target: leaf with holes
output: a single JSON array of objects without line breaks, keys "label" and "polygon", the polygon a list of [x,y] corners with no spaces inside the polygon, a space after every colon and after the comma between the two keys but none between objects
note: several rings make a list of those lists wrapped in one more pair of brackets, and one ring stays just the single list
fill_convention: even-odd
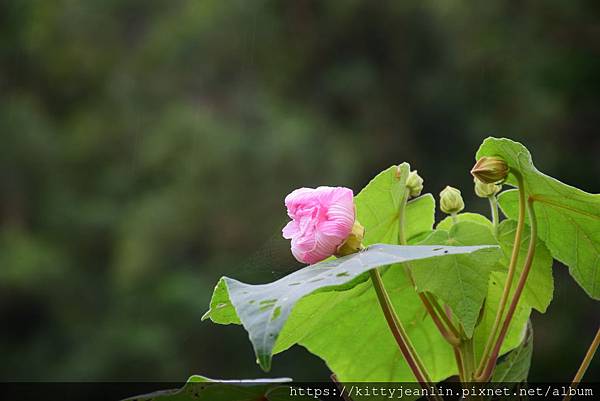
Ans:
[{"label": "leaf with holes", "polygon": [[[369,247],[364,251],[338,259],[322,262],[306,267],[272,283],[259,285],[246,284],[224,276],[219,282],[212,297],[210,310],[203,316],[219,323],[232,323],[241,322],[248,333],[256,354],[258,362],[265,371],[270,369],[273,350],[280,333],[295,305],[304,297],[325,290],[333,291],[352,288],[364,280],[363,273],[374,268],[415,260],[469,253],[489,248],[488,246],[404,246],[378,244]],[[352,309],[348,306],[347,313],[352,313]]]},{"label": "leaf with holes", "polygon": [[[600,299],[600,194],[591,194],[563,183],[538,171],[533,164],[531,154],[522,144],[506,139],[488,138],[483,143],[477,153],[477,159],[484,156],[498,156],[504,159],[511,170],[520,172],[523,178],[527,198],[532,199],[537,216],[539,237],[545,242],[553,257],[568,266],[570,273],[578,283],[592,298]],[[499,197],[499,202],[504,214],[516,220],[518,212],[518,197],[516,191],[505,191]],[[507,183],[517,186],[515,174],[509,174]]]}]

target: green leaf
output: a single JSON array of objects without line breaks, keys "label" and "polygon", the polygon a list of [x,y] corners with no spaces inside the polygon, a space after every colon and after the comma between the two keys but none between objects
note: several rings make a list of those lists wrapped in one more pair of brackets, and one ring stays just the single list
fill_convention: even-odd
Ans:
[{"label": "green leaf", "polygon": [[519,346],[507,354],[498,359],[496,367],[491,382],[511,383],[518,383],[527,381],[530,367],[533,348],[533,329],[530,321],[528,321],[525,337]]},{"label": "green leaf", "polygon": [[420,236],[428,234],[432,229],[435,222],[435,199],[431,194],[427,193],[417,198],[408,201],[405,213],[405,227],[406,237],[409,244],[417,243],[415,242]]},{"label": "green leaf", "polygon": [[356,213],[358,221],[366,228],[364,240],[365,245],[376,243],[397,243],[399,208],[406,196],[406,182],[410,169],[406,162],[398,166],[392,166],[375,176],[360,193],[355,196]]},{"label": "green leaf", "polygon": [[[260,285],[250,285],[225,277],[218,284],[211,302],[211,309],[203,316],[219,323],[233,323],[237,321],[232,314],[232,308],[248,333],[261,367],[267,371],[270,367],[273,350],[282,329],[294,307],[302,298],[319,291],[327,290],[332,291],[352,288],[364,281],[362,274],[373,268],[409,261],[433,257],[440,257],[473,252],[487,247],[485,246],[454,247],[450,246],[399,246],[379,244],[371,246],[359,253],[306,267],[272,283]],[[346,313],[354,313],[348,304]],[[325,309],[314,313],[326,313]],[[359,321],[355,324],[365,324]]]},{"label": "green leaf", "polygon": [[[411,263],[413,277],[419,291],[423,292],[427,291],[435,295],[450,307],[453,313],[461,323],[467,336],[471,337],[488,290],[488,282],[491,271],[498,268],[497,263],[501,255],[499,248],[490,248],[472,254],[454,255],[439,259],[423,260]],[[464,246],[471,245],[487,245],[496,244],[496,239],[489,228],[481,224],[466,220],[454,224],[449,231],[443,230],[436,230],[420,244],[427,245],[439,244]]]},{"label": "green leaf", "polygon": [[[536,211],[539,237],[545,242],[553,257],[569,267],[570,273],[578,283],[592,298],[600,299],[600,194],[591,194],[563,183],[538,171],[533,164],[530,153],[522,144],[506,139],[488,138],[483,143],[477,153],[477,158],[484,156],[499,156],[504,158],[512,171],[519,171],[524,179],[526,196],[534,201],[533,205]],[[507,191],[500,195],[499,202],[504,213],[512,219],[516,219],[518,214],[518,199],[515,191]],[[516,185],[516,178],[510,173],[507,183]]]},{"label": "green leaf", "polygon": [[[552,264],[553,260],[549,251],[543,242],[537,238],[536,250],[531,269],[522,294],[520,304],[525,304],[534,308],[540,312],[544,313],[552,300],[554,285],[552,273]],[[505,220],[499,226],[498,235],[498,239],[504,255],[502,262],[504,266],[508,267],[516,230],[516,222],[513,220]],[[521,247],[516,269],[515,277],[519,277],[525,262],[530,235],[529,231],[526,227],[521,240]],[[512,291],[516,290],[518,279],[513,280]]]},{"label": "green leaf", "polygon": [[[283,395],[289,396],[289,387],[282,384],[293,382],[290,378],[247,380],[213,380],[203,376],[195,375],[190,377],[185,385],[179,389],[164,390],[128,398],[124,401],[231,401],[254,401],[258,400],[273,401],[284,400]],[[308,401],[309,397],[297,397],[301,400]]]},{"label": "green leaf", "polygon": [[[360,193],[355,196],[357,219],[366,229],[364,241],[365,245],[379,243],[398,244],[399,218],[399,209],[406,196],[406,180],[410,171],[410,167],[407,163],[403,163],[398,166],[392,166],[382,172],[372,179],[369,183]],[[432,229],[434,223],[435,201],[431,194],[426,194],[408,202],[405,213],[406,217],[405,231],[407,240]]]},{"label": "green leaf", "polygon": [[[475,213],[466,212],[464,213],[460,213],[456,215],[457,222],[469,221],[481,224],[487,227],[491,230],[493,230],[493,225],[491,221],[483,215]],[[436,227],[438,229],[445,230],[449,231],[454,223],[451,216],[448,216],[441,221],[440,221]]]},{"label": "green leaf", "polygon": [[[506,272],[500,271],[493,271],[490,275],[488,291],[482,316],[473,336],[474,340],[476,359],[480,359],[486,342],[493,326],[506,279]],[[525,333],[526,325],[531,312],[531,307],[520,302],[515,312],[499,354],[502,355],[511,350],[517,347],[522,343]]]}]

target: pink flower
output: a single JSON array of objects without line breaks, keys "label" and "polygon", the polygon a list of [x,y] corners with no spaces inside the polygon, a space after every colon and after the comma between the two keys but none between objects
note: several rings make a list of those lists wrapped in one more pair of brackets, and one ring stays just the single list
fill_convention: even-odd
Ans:
[{"label": "pink flower", "polygon": [[339,246],[347,239],[351,232],[355,221],[355,213],[352,190],[344,187],[327,187],[323,186],[315,189],[309,188],[301,188],[293,191],[285,199],[288,215],[292,220],[282,229],[283,237],[291,240],[291,249],[295,258],[302,263],[314,264],[334,254]]}]

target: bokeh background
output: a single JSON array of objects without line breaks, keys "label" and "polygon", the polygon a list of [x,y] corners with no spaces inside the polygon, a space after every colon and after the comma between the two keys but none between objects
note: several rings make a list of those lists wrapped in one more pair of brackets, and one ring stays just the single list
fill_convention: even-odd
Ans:
[{"label": "bokeh background", "polygon": [[[379,170],[406,160],[426,179],[426,190],[436,194],[449,183],[463,190],[469,210],[487,212],[486,202],[474,197],[469,172],[477,147],[487,135],[511,137],[528,145],[540,170],[590,192],[600,192],[600,78],[600,3],[596,1],[488,1],[484,2],[392,1],[129,0],[0,1],[0,377],[4,380],[183,380],[193,373],[223,378],[262,377],[243,328],[200,322],[217,279],[224,274],[255,283],[273,281],[295,266],[279,233],[286,220],[283,197],[298,186],[341,185],[360,190]],[[555,300],[546,315],[534,314],[535,343],[531,380],[570,380],[599,322],[600,310],[557,263]],[[299,379],[327,379],[326,365],[299,346],[275,358],[272,376],[290,376]],[[589,379],[600,377],[598,359],[587,374]]]}]

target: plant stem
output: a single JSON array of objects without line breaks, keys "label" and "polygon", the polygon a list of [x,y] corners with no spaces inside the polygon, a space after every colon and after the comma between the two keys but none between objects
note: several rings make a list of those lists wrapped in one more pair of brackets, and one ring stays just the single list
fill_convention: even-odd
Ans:
[{"label": "plant stem", "polygon": [[461,353],[458,347],[453,347],[454,354],[459,374],[459,378],[461,382],[462,383],[468,382],[467,381],[467,380],[464,373],[464,361],[463,361]]},{"label": "plant stem", "polygon": [[[401,351],[415,376],[423,388],[427,388],[432,381],[410,340],[393,308],[390,298],[386,291],[378,269],[370,270],[371,278],[381,306],[389,326],[398,344]],[[398,243],[401,245],[406,245],[407,241],[405,233],[405,223],[406,207],[409,196],[409,190],[405,187],[403,198],[399,207],[398,220]],[[414,288],[414,281],[409,266],[405,263],[405,272]],[[435,395],[427,398],[435,400],[442,400],[439,396]]]},{"label": "plant stem", "polygon": [[403,200],[399,206],[398,217],[399,220],[398,225],[398,244],[403,245],[407,245],[407,240],[405,232],[406,208],[408,201],[409,195],[409,191],[406,187],[404,194]]},{"label": "plant stem", "polygon": [[[394,310],[391,301],[383,283],[380,273],[377,269],[370,270],[370,275],[381,307],[389,327],[404,357],[417,380],[424,389],[429,389],[432,382],[423,364],[419,358],[400,320]],[[433,399],[440,400],[439,396],[433,396]]]},{"label": "plant stem", "polygon": [[437,313],[442,319],[445,324],[448,328],[453,336],[460,341],[461,336],[453,321],[450,319],[444,310],[432,294],[428,294],[428,299],[435,309]]},{"label": "plant stem", "polygon": [[456,224],[458,222],[457,213],[452,213],[451,216],[453,224]]},{"label": "plant stem", "polygon": [[521,174],[517,172],[513,172],[518,181],[519,203],[519,209],[517,226],[506,280],[493,325],[482,354],[481,361],[477,370],[478,376],[482,373],[485,368],[487,359],[488,359],[498,332],[503,315],[504,315],[516,269],[516,266],[521,245],[521,239],[525,221],[525,209],[526,207],[524,182]]},{"label": "plant stem", "polygon": [[495,195],[492,195],[488,197],[488,198],[490,205],[494,234],[496,236],[498,235],[499,217],[498,204],[497,199]]},{"label": "plant stem", "polygon": [[436,311],[442,318],[445,323],[450,329],[455,336],[460,338],[460,334],[458,330],[455,326],[453,321],[452,321],[449,309],[444,309],[435,299],[432,294],[429,298]]},{"label": "plant stem", "polygon": [[353,401],[343,389],[343,386],[339,381],[337,377],[334,372],[330,377],[333,382],[336,386],[341,396],[344,401]]},{"label": "plant stem", "polygon": [[[599,327],[593,340],[589,347],[583,360],[569,388],[576,389],[578,385],[581,381],[584,375],[592,360],[597,349],[600,344],[600,327]],[[571,395],[568,395],[563,398],[563,401],[568,401],[571,399]]]},{"label": "plant stem", "polygon": [[533,200],[530,198],[527,203],[527,209],[529,217],[530,227],[530,239],[526,259],[516,288],[506,316],[490,357],[487,361],[483,370],[476,378],[481,381],[488,381],[492,375],[502,344],[507,333],[512,319],[525,286],[528,275],[532,265],[535,254],[537,239],[537,222],[533,205]]},{"label": "plant stem", "polygon": [[418,293],[419,296],[428,313],[430,314],[434,323],[444,338],[454,347],[459,345],[461,340],[459,336],[454,334],[455,328],[450,326],[447,328],[441,320],[433,306],[431,301],[438,303],[432,297],[428,297],[425,293]]},{"label": "plant stem", "polygon": [[465,378],[464,381],[467,382],[472,381],[473,377],[475,365],[474,356],[473,343],[472,339],[463,339],[460,349],[461,354],[463,362],[463,374]]}]

